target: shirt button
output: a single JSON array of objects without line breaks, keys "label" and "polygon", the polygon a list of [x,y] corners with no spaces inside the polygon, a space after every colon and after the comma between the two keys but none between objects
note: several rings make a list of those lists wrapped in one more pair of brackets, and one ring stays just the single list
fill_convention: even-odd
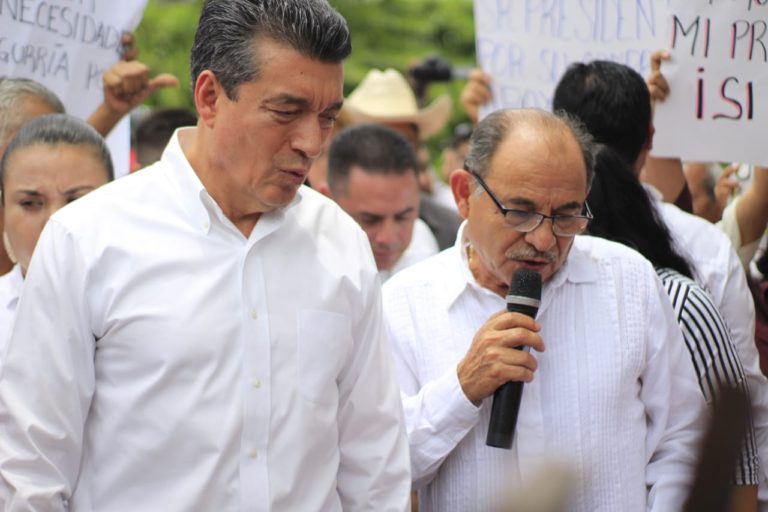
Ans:
[{"label": "shirt button", "polygon": [[249,452],[249,456],[254,459],[257,457],[258,453],[257,449],[256,448],[252,448]]},{"label": "shirt button", "polygon": [[249,313],[252,319],[257,319],[258,315],[257,310],[255,309],[251,309]]},{"label": "shirt button", "polygon": [[253,387],[259,389],[261,384],[260,379],[256,378],[255,377],[252,381],[252,385]]},{"label": "shirt button", "polygon": [[210,225],[209,222],[205,221],[204,221],[202,225],[205,230],[209,229]]}]

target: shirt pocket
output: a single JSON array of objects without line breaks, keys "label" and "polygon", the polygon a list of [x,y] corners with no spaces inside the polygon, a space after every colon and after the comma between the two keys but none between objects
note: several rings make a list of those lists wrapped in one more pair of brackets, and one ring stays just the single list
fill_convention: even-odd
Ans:
[{"label": "shirt pocket", "polygon": [[300,310],[298,314],[297,359],[297,378],[299,391],[306,399],[318,404],[330,405],[338,403],[338,379],[345,366],[352,343],[352,331],[350,318],[343,314],[318,310]]}]

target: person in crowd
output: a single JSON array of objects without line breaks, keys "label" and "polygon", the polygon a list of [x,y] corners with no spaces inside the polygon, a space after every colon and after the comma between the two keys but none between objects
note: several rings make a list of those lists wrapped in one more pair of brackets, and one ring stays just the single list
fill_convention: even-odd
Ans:
[{"label": "person in crowd", "polygon": [[[131,49],[132,36],[124,41],[129,47],[122,60],[106,70],[103,76],[104,96],[103,101],[87,121],[105,138],[123,116],[161,87],[175,86],[179,82],[171,75],[163,74],[151,79],[147,66],[136,60],[137,51]],[[59,98],[45,86],[33,80],[15,77],[4,77],[0,82],[0,159],[5,148],[24,123],[39,115],[65,112],[65,107]],[[0,275],[5,274],[13,268],[14,263],[3,245],[0,245]],[[0,209],[0,232],[3,228],[3,217]]]},{"label": "person in crowd", "polygon": [[[594,217],[589,226],[589,234],[618,242],[637,250],[653,264],[672,303],[701,391],[711,407],[722,387],[739,388],[745,395],[749,395],[742,365],[731,338],[729,329],[708,293],[693,280],[692,266],[674,245],[670,234],[633,171],[622,157],[608,146],[601,146],[596,156],[595,175],[588,197],[588,202]],[[732,493],[732,511],[757,511],[758,458],[753,425],[750,420],[749,429],[742,445],[741,454],[735,468]]]},{"label": "person in crowd", "polygon": [[468,153],[469,145],[469,141],[472,131],[472,125],[469,123],[460,123],[454,129],[453,134],[446,142],[442,152],[442,172],[444,176],[450,176],[454,169],[463,168],[463,163]]},{"label": "person in crowd", "polygon": [[756,342],[760,355],[761,368],[764,375],[768,375],[768,251],[763,251],[761,255],[755,260],[755,266],[756,274],[750,276],[750,289],[752,293],[756,311],[756,329],[755,336]]},{"label": "person in crowd", "polygon": [[178,128],[197,125],[197,117],[195,113],[183,108],[167,108],[151,111],[137,123],[134,129],[134,145],[136,161],[136,170],[152,164],[160,160],[162,153],[174,133]]},{"label": "person in crowd", "polygon": [[[65,109],[58,97],[46,87],[32,80],[19,78],[4,77],[0,84],[0,159],[4,153],[5,149],[24,123],[37,116],[52,113],[63,113]],[[0,275],[6,274],[13,269],[14,263],[4,244],[0,244]],[[4,214],[0,208],[0,231],[4,229]]]},{"label": "person in crowd", "polygon": [[4,339],[8,334],[18,302],[22,286],[34,248],[48,218],[57,210],[113,179],[113,169],[110,154],[101,136],[85,122],[64,114],[50,114],[37,117],[23,126],[8,146],[0,163],[0,202],[3,208],[7,243],[18,261],[10,272],[0,277],[0,337]]},{"label": "person in crowd", "polygon": [[443,95],[424,108],[420,110],[413,90],[401,73],[391,68],[383,71],[375,69],[370,71],[356,89],[349,94],[342,111],[342,118],[347,126],[364,123],[375,123],[382,124],[397,131],[403,135],[412,143],[417,155],[426,155],[425,162],[420,167],[420,181],[423,191],[420,209],[420,217],[430,228],[438,241],[440,250],[450,246],[454,243],[460,220],[452,204],[448,205],[446,201],[451,201],[450,193],[445,186],[440,187],[440,181],[432,179],[425,147],[422,142],[443,128],[449,119],[452,108],[451,96]]},{"label": "person in crowd", "polygon": [[418,218],[420,198],[417,171],[418,161],[414,150],[408,140],[397,132],[382,125],[363,124],[346,129],[334,138],[329,150],[328,171],[328,185],[321,191],[333,199],[357,221],[368,237],[380,275],[384,281],[400,270],[438,252],[437,241],[425,223]]},{"label": "person in crowd", "polygon": [[[384,285],[384,311],[402,391],[410,447],[414,489],[418,489],[420,512],[443,510],[497,510],[507,488],[536,474],[542,460],[557,456],[569,464],[577,476],[569,511],[680,510],[691,478],[703,426],[704,404],[691,364],[685,360],[684,344],[669,301],[649,262],[623,245],[596,238],[575,236],[587,229],[590,215],[586,200],[593,171],[589,134],[567,118],[536,110],[501,110],[488,115],[474,130],[465,169],[453,171],[450,181],[463,222],[455,246],[398,273]],[[485,445],[494,390],[508,381],[525,382],[512,452]],[[521,267],[540,273],[544,284],[537,319],[503,310],[512,274]]]},{"label": "person in crowd", "polygon": [[191,70],[198,124],[176,132],[159,163],[107,185],[53,214],[41,235],[30,264],[0,377],[0,422],[3,426],[3,449],[0,458],[0,501],[7,511],[36,510],[122,511],[147,510],[407,510],[410,490],[408,450],[398,389],[383,328],[379,281],[368,241],[354,221],[329,199],[302,185],[312,160],[318,156],[342,105],[343,60],[352,50],[346,21],[324,0],[207,0],[203,6],[191,53]]},{"label": "person in crowd", "polygon": [[[730,330],[748,381],[761,464],[760,485],[761,501],[768,500],[768,384],[759,367],[759,360],[754,340],[755,313],[744,272],[734,248],[725,234],[710,223],[663,201],[657,191],[645,184],[654,205],[671,234],[678,250],[692,262],[695,279],[709,292]],[[597,141],[612,148],[636,173],[640,171],[652,145],[652,120],[651,99],[648,85],[637,72],[622,64],[606,61],[594,61],[589,63],[575,63],[568,68],[557,85],[553,100],[553,109],[563,111],[580,119]]]},{"label": "person in crowd", "polygon": [[[722,170],[715,164],[688,162],[683,167],[687,183],[693,197],[693,210],[695,214],[714,223],[728,236],[737,252],[745,272],[749,273],[749,267],[756,254],[768,223],[768,167],[756,166],[748,167],[752,179],[750,185],[739,194],[740,183],[731,177],[743,166],[732,164]],[[713,166],[719,175],[712,175]]]}]

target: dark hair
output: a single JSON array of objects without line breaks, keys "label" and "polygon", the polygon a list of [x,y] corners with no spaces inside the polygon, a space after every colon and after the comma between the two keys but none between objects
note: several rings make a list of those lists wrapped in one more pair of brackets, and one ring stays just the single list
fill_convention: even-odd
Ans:
[{"label": "dark hair", "polygon": [[477,173],[482,177],[486,177],[492,160],[500,144],[508,138],[514,130],[524,126],[536,126],[544,136],[557,133],[570,133],[581,149],[586,172],[587,187],[592,182],[594,171],[594,161],[592,153],[592,137],[577,120],[565,113],[559,112],[555,114],[536,109],[504,109],[493,112],[482,120],[475,128],[471,135],[468,154],[464,166]]},{"label": "dark hair", "polygon": [[612,147],[633,167],[647,141],[651,119],[650,93],[644,80],[637,72],[627,66],[613,62],[597,60],[589,63],[575,63],[570,66],[561,78],[555,90],[553,101],[553,111],[563,110],[579,119],[598,142]]},{"label": "dark hair", "polygon": [[188,126],[194,126],[197,122],[197,114],[184,108],[167,108],[154,110],[142,118],[136,125],[134,132],[134,137],[137,161],[145,166],[156,161],[177,128]]},{"label": "dark hair", "polygon": [[206,0],[202,9],[191,53],[190,67],[193,88],[200,73],[207,69],[212,71],[231,100],[237,100],[237,89],[240,84],[256,79],[259,75],[259,64],[256,38],[264,37],[286,45],[307,57],[325,62],[340,62],[351,53],[351,40],[346,20],[324,0]]},{"label": "dark hair", "polygon": [[638,251],[657,268],[670,268],[690,278],[694,278],[691,264],[675,247],[670,233],[633,170],[623,158],[612,148],[606,145],[597,145],[595,177],[587,200],[594,217],[589,226],[589,234],[621,243]]},{"label": "dark hair", "polygon": [[0,201],[4,194],[5,188],[6,166],[12,154],[17,150],[40,144],[52,146],[63,145],[84,146],[91,150],[102,165],[109,181],[115,177],[111,157],[103,138],[89,125],[84,120],[65,114],[50,114],[37,117],[24,124],[9,144],[0,162]]},{"label": "dark hair", "polygon": [[408,173],[418,174],[418,158],[412,145],[405,137],[393,129],[377,124],[363,124],[345,129],[334,138],[329,149],[328,160],[328,186],[334,194],[345,192],[351,169],[355,165],[364,172],[370,174],[385,174],[402,175]]},{"label": "dark hair", "polygon": [[768,249],[766,249],[759,258],[755,262],[757,268],[763,276],[763,279],[768,279]]}]

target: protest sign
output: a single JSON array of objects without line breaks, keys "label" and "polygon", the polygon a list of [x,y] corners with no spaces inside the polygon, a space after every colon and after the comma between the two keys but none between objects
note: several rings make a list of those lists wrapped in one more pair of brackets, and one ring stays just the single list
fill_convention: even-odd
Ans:
[{"label": "protest sign", "polygon": [[720,161],[734,161],[768,166],[768,145],[762,142],[768,130],[768,0],[672,0],[670,10],[666,45],[673,57],[662,69],[669,83],[671,92],[668,100],[657,105],[655,119],[657,131],[654,140],[654,155],[679,157],[685,160]]},{"label": "protest sign", "polygon": [[[69,113],[86,119],[103,100],[101,74],[120,58],[120,40],[123,33],[134,31],[141,18],[147,0],[12,0],[0,0],[0,76],[21,77],[30,78],[46,85],[61,98]],[[128,121],[124,120],[112,133],[108,139],[115,163],[116,176],[128,172],[130,137]]]},{"label": "protest sign", "polygon": [[651,53],[661,47],[666,15],[669,0],[518,0],[475,0],[476,45],[478,65],[493,78],[493,102],[484,109],[483,114],[504,107],[534,107],[550,110],[555,85],[568,66],[574,62],[583,62],[599,59],[615,61],[630,66],[646,77],[649,70]]}]

